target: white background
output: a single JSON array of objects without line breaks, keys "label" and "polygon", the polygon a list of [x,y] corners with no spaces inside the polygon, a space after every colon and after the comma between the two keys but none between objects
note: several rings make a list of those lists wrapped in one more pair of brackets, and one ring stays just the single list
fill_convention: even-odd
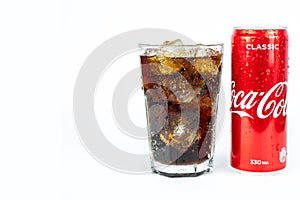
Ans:
[{"label": "white background", "polygon": [[[296,1],[281,1],[277,0],[267,1],[258,0],[240,1],[227,0],[203,1],[164,1],[160,0],[144,1],[139,0],[115,1],[79,1],[73,0],[51,1],[9,1],[0,3],[0,79],[1,97],[0,112],[1,122],[0,131],[1,135],[0,144],[0,199],[102,199],[106,198],[141,199],[260,199],[300,199],[299,183],[300,173],[299,167],[300,161],[298,140],[300,142],[298,115],[300,107],[298,103],[300,81],[299,76],[300,52],[299,48],[300,40],[299,10]],[[129,30],[141,28],[162,28],[177,31],[198,42],[225,42],[225,52],[223,81],[228,105],[230,85],[230,39],[233,26],[258,25],[265,26],[280,25],[287,26],[290,38],[288,132],[288,168],[277,176],[246,176],[233,173],[229,167],[230,120],[225,120],[222,135],[217,145],[215,171],[211,174],[195,178],[171,179],[152,174],[144,175],[131,175],[119,173],[105,167],[92,158],[82,146],[76,132],[72,114],[72,94],[76,77],[84,61],[91,52],[103,42],[113,36]]]}]

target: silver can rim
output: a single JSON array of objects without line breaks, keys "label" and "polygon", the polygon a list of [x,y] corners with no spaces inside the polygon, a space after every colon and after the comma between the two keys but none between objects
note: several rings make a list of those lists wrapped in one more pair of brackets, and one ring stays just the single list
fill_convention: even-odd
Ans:
[{"label": "silver can rim", "polygon": [[235,30],[285,30],[288,28],[285,26],[274,26],[270,27],[258,26],[237,26],[232,28]]}]

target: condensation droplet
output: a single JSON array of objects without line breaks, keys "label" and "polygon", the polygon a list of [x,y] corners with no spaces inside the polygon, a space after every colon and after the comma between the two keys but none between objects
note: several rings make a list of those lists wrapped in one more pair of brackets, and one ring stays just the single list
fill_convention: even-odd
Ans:
[{"label": "condensation droplet", "polygon": [[279,151],[280,150],[280,146],[278,142],[276,146],[276,151]]}]

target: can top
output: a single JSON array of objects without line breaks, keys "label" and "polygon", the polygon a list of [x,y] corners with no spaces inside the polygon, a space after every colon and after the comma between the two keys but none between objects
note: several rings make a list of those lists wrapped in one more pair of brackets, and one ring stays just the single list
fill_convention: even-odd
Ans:
[{"label": "can top", "polygon": [[233,28],[235,29],[233,30],[285,30],[288,28],[284,26],[265,27],[257,26],[244,27],[242,26],[238,26]]}]

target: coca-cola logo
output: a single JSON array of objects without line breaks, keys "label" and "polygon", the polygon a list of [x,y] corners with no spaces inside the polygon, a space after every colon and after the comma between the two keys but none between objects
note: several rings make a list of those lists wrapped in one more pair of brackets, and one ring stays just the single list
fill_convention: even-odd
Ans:
[{"label": "coca-cola logo", "polygon": [[279,82],[272,87],[266,92],[262,92],[250,91],[247,93],[241,90],[236,92],[235,88],[236,84],[235,81],[232,81],[232,88],[231,95],[232,99],[231,104],[231,113],[237,114],[241,117],[249,117],[253,119],[254,116],[250,115],[247,111],[256,106],[256,114],[258,118],[264,119],[270,116],[276,118],[281,115],[286,117],[287,101],[286,95],[287,87],[287,82]]}]

